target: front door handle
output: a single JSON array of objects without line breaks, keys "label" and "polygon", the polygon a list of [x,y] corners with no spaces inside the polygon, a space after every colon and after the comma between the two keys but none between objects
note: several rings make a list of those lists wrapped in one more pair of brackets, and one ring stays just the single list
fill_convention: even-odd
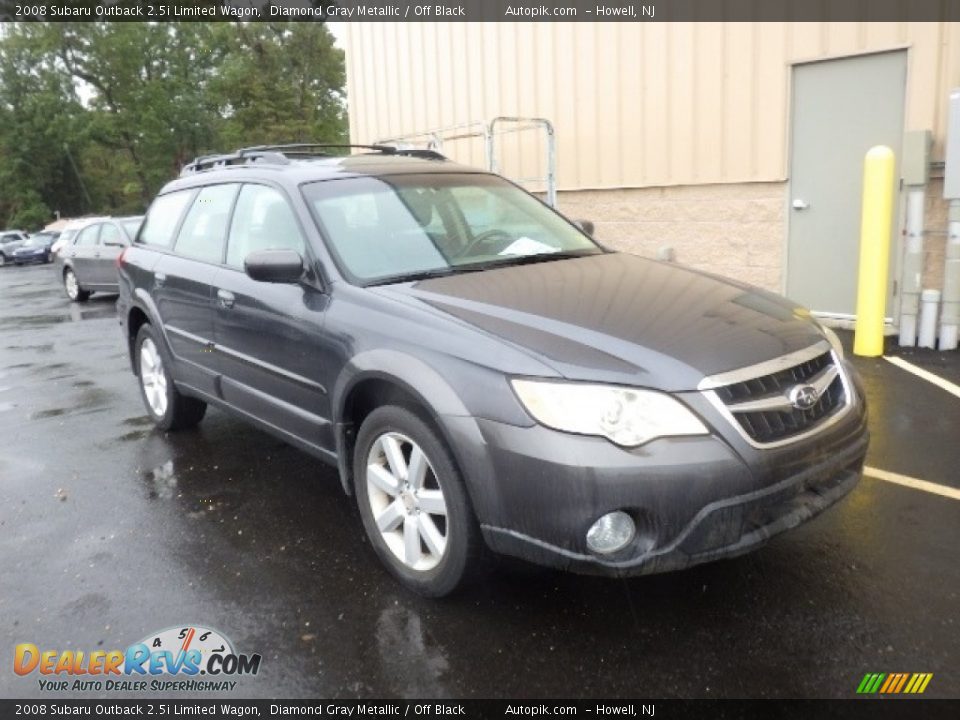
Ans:
[{"label": "front door handle", "polygon": [[166,280],[166,275],[162,273],[155,273],[154,278],[156,288],[163,286]]},{"label": "front door handle", "polygon": [[805,210],[809,208],[809,203],[799,198],[797,198],[792,201],[792,209],[799,211]]},{"label": "front door handle", "polygon": [[225,309],[230,309],[234,306],[235,298],[234,294],[228,291],[220,289],[217,293],[218,301],[219,305]]}]

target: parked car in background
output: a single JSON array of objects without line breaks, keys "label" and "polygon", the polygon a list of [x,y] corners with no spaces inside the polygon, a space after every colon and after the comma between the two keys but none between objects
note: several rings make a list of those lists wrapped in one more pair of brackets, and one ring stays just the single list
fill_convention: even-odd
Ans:
[{"label": "parked car in background", "polygon": [[73,302],[85,302],[92,292],[103,292],[114,293],[118,291],[117,260],[123,250],[129,246],[142,221],[142,216],[94,220],[77,232],[70,243],[62,248],[55,256],[66,294]]},{"label": "parked car in background", "polygon": [[17,230],[8,230],[0,233],[0,266],[7,264],[12,261],[14,251],[22,245],[26,241],[29,236],[25,231]]},{"label": "parked car in background", "polygon": [[17,265],[36,263],[51,263],[53,258],[51,247],[61,234],[56,231],[41,231],[31,236],[18,248],[13,253],[13,262]]},{"label": "parked car in background", "polygon": [[56,257],[60,250],[71,242],[76,233],[91,223],[108,219],[107,215],[74,219],[69,221],[59,229],[60,235],[51,248],[52,255]]}]

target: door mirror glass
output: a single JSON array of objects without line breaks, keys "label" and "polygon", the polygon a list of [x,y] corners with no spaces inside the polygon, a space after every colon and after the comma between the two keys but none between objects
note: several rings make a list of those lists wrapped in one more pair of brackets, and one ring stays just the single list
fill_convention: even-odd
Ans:
[{"label": "door mirror glass", "polygon": [[244,268],[247,275],[255,281],[277,283],[298,283],[303,275],[304,267],[301,255],[295,251],[287,249],[277,249],[275,250],[260,250],[249,253],[244,260]]}]

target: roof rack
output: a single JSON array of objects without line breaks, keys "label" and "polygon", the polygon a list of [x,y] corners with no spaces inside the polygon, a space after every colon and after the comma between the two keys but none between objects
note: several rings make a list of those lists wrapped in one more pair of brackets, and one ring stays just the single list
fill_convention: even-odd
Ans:
[{"label": "roof rack", "polygon": [[385,155],[396,155],[433,160],[446,160],[445,156],[433,150],[406,149],[385,145],[331,144],[320,143],[295,143],[291,144],[265,145],[247,147],[228,154],[216,154],[200,156],[184,166],[181,171],[181,177],[201,171],[241,164],[248,164],[257,162],[278,165],[288,165],[292,159],[315,157],[336,157],[324,151],[330,149],[359,149],[372,151]]}]

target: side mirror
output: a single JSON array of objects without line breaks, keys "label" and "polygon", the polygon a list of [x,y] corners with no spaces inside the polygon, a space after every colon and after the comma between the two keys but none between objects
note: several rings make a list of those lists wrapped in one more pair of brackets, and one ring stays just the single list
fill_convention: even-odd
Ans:
[{"label": "side mirror", "polygon": [[585,219],[579,219],[574,221],[575,223],[583,232],[592,237],[594,235],[595,227],[593,221]]},{"label": "side mirror", "polygon": [[284,249],[255,251],[247,255],[244,261],[244,268],[247,275],[254,281],[276,283],[295,283],[300,281],[304,271],[303,259],[296,251]]}]

